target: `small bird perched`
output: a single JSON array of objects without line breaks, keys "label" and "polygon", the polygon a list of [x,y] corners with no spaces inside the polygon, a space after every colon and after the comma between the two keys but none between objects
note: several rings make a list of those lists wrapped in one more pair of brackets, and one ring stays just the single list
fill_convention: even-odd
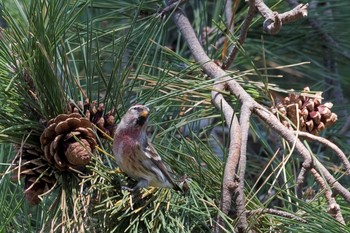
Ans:
[{"label": "small bird perched", "polygon": [[123,189],[133,192],[145,187],[149,186],[170,188],[174,188],[175,190],[182,191],[176,183],[172,179],[168,173],[165,165],[153,146],[147,138],[146,130],[149,113],[149,108],[142,105],[135,105],[130,108],[122,118],[115,131],[113,146],[113,151],[118,165],[128,176],[138,181],[137,185],[133,188],[123,187]]}]

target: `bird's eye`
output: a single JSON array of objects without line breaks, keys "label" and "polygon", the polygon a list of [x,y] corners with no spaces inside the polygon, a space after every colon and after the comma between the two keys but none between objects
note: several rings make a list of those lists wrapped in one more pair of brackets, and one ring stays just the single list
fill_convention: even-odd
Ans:
[{"label": "bird's eye", "polygon": [[140,112],[144,109],[143,108],[139,106],[135,106],[131,109],[134,111]]},{"label": "bird's eye", "polygon": [[136,113],[140,111],[139,110],[138,107],[133,107],[128,110],[132,113]]}]

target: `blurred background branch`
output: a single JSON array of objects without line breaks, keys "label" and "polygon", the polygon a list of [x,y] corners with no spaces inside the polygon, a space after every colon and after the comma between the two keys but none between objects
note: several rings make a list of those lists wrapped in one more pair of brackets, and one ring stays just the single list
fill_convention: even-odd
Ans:
[{"label": "blurred background branch", "polygon": [[[264,17],[252,13],[254,8],[244,1],[172,1],[169,9],[163,1],[146,0],[142,1],[86,0],[54,1],[2,0],[1,5],[0,73],[0,187],[2,191],[0,197],[0,232],[183,232],[286,231],[290,232],[349,231],[350,210],[347,203],[350,199],[347,157],[349,153],[349,134],[346,126],[349,96],[348,68],[349,32],[345,27],[350,5],[341,0],[300,2],[304,7],[309,4],[308,17],[283,26],[277,35],[263,33]],[[112,154],[111,141],[114,127],[128,108],[135,103],[146,104],[151,109],[149,135],[154,145],[176,180],[190,190],[184,196],[166,189],[149,188],[134,196],[119,187],[126,185],[133,186],[136,182],[118,170]],[[293,1],[279,2],[268,0],[263,2],[274,12],[288,12],[300,3]],[[171,19],[178,16],[176,9],[181,9],[187,20],[187,29],[178,30]],[[224,71],[220,69],[231,48],[236,48],[236,55]],[[317,141],[297,140],[295,135],[306,136],[296,130],[306,130]],[[185,37],[188,29],[192,30],[190,37]],[[246,34],[244,44],[238,41]]]}]

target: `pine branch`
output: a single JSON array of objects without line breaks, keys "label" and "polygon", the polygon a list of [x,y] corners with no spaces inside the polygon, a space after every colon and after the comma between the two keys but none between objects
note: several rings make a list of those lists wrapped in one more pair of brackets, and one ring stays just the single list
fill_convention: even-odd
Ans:
[{"label": "pine branch", "polygon": [[[233,79],[227,78],[227,73],[211,61],[201,46],[188,19],[181,10],[176,10],[172,17],[174,22],[178,28],[187,43],[194,58],[202,67],[205,73],[211,77],[215,82],[213,89],[223,91],[227,88],[234,95],[239,99],[243,107],[241,111],[242,116],[239,123],[244,125],[250,120],[250,113],[254,113],[274,131],[282,137],[288,142],[295,145],[295,150],[304,160],[302,165],[305,170],[316,168],[324,175],[328,184],[330,185],[350,203],[350,192],[343,187],[328,171],[319,161],[313,159],[312,156],[308,150],[297,137],[295,137],[294,133],[281,124],[279,120],[274,115],[261,105],[251,98],[247,92]],[[234,119],[233,110],[231,107],[225,105],[223,109],[220,105],[214,105],[220,107],[219,110],[224,111],[225,119]],[[246,147],[245,140],[247,127],[241,125],[241,133],[242,137],[241,148],[241,157],[242,155],[242,151],[246,151]],[[238,215],[239,227],[239,231],[247,230],[246,216]],[[235,191],[243,193],[244,186],[240,185],[230,185],[223,183],[222,193],[228,187],[234,187]],[[222,210],[224,214],[228,214],[225,205],[221,204]],[[238,165],[245,167],[245,157],[239,161],[243,163]],[[225,121],[229,128],[232,126],[230,121]],[[226,83],[226,85],[217,85],[218,81]],[[216,228],[216,232],[220,232],[221,225]],[[237,202],[244,202],[244,198],[241,197]],[[234,138],[231,137],[230,144],[233,144]],[[218,95],[213,95],[213,102]],[[244,213],[246,211],[239,209],[240,213]],[[239,176],[244,178],[244,173]],[[223,182],[227,182],[224,176]],[[225,170],[223,174],[227,174]],[[219,219],[218,223],[222,223]],[[234,179],[232,176],[230,180]],[[228,160],[227,162],[233,162]]]}]

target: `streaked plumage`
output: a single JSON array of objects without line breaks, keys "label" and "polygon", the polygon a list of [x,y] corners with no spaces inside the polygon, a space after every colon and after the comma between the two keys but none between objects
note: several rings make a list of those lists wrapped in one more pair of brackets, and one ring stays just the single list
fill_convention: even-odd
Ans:
[{"label": "streaked plumage", "polygon": [[165,165],[147,137],[146,130],[149,113],[149,109],[145,106],[141,105],[135,105],[130,108],[122,118],[118,125],[114,136],[113,149],[117,164],[130,177],[138,181],[137,185],[133,188],[124,187],[130,191],[135,191],[141,188],[149,186],[171,188],[181,191],[177,184],[173,181],[168,173]]}]

